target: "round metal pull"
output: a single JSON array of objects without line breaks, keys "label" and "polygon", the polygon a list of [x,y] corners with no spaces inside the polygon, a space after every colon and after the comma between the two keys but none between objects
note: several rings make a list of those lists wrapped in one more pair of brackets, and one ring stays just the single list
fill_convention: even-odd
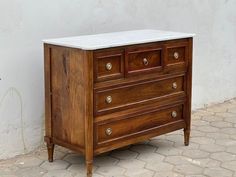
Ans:
[{"label": "round metal pull", "polygon": [[106,68],[108,71],[112,69],[112,64],[111,63],[107,63],[106,66]]},{"label": "round metal pull", "polygon": [[179,53],[178,52],[174,52],[174,58],[177,59],[179,58]]},{"label": "round metal pull", "polygon": [[149,63],[148,61],[147,58],[144,58],[143,61],[143,63],[146,67]]},{"label": "round metal pull", "polygon": [[106,135],[110,136],[112,133],[112,129],[111,128],[107,128],[105,132],[106,134]]},{"label": "round metal pull", "polygon": [[177,83],[175,82],[172,84],[172,88],[175,89],[177,88]]},{"label": "round metal pull", "polygon": [[177,112],[176,111],[172,111],[171,116],[173,117],[171,118],[176,118],[177,116]]},{"label": "round metal pull", "polygon": [[106,103],[110,104],[112,101],[112,97],[111,96],[107,96],[106,99]]}]

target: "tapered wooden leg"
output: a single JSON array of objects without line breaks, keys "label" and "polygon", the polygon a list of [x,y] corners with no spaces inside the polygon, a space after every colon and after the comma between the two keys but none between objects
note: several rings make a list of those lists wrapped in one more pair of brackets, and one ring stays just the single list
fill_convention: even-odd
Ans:
[{"label": "tapered wooden leg", "polygon": [[48,156],[48,160],[49,162],[53,162],[54,146],[54,144],[47,143]]},{"label": "tapered wooden leg", "polygon": [[190,134],[190,130],[188,129],[184,129],[184,142],[185,146],[188,146],[189,144]]},{"label": "tapered wooden leg", "polygon": [[87,177],[92,177],[92,171],[93,165],[92,161],[86,161],[87,175]]}]

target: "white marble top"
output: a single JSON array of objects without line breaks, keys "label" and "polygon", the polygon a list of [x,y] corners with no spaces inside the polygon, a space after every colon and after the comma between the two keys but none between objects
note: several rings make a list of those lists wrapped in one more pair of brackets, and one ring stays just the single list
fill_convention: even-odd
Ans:
[{"label": "white marble top", "polygon": [[127,31],[108,33],[90,35],[86,35],[71,37],[62,38],[50,39],[43,40],[44,43],[62,46],[82,49],[85,50],[93,50],[120,46],[137,44],[161,41],[176,39],[186,38],[195,36],[193,35],[195,34],[183,33],[166,31],[152,30],[147,29],[145,30],[141,30]]}]

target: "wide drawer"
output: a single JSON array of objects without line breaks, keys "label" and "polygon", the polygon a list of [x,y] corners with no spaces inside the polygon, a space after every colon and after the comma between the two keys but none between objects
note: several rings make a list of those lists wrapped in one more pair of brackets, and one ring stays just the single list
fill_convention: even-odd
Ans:
[{"label": "wide drawer", "polygon": [[109,89],[104,89],[95,91],[95,100],[94,98],[95,106],[95,114],[103,113],[107,111],[112,112],[110,111],[115,111],[119,109],[135,106],[140,103],[141,103],[157,99],[164,96],[170,96],[184,91],[184,76],[176,76],[174,77],[162,80],[153,80],[145,82],[142,82],[130,85],[126,85]]},{"label": "wide drawer", "polygon": [[120,120],[107,122],[103,123],[104,122],[99,122],[95,124],[95,128],[96,144],[99,145],[112,141],[120,140],[120,139],[129,137],[133,135],[136,135],[141,134],[145,132],[153,130],[158,127],[163,125],[183,119],[183,105],[181,104],[179,105],[171,106],[165,109],[159,110],[158,109],[154,109],[148,113],[145,113],[124,119]]}]

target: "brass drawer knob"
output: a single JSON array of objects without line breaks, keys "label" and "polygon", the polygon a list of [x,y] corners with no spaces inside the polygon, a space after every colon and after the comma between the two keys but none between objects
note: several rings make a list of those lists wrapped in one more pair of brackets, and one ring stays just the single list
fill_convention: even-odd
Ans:
[{"label": "brass drawer knob", "polygon": [[106,68],[109,72],[112,68],[112,64],[111,63],[107,63],[106,66]]},{"label": "brass drawer knob", "polygon": [[171,118],[176,118],[177,116],[177,112],[176,111],[172,111],[171,116],[173,117]]},{"label": "brass drawer knob", "polygon": [[106,134],[106,135],[110,136],[112,133],[112,129],[111,128],[107,128],[105,132]]},{"label": "brass drawer knob", "polygon": [[179,53],[178,52],[174,52],[174,58],[177,59],[179,58]]},{"label": "brass drawer knob", "polygon": [[178,86],[176,82],[175,81],[172,85],[173,90],[174,89],[177,89]]},{"label": "brass drawer knob", "polygon": [[106,103],[110,104],[112,101],[112,97],[111,96],[107,96],[106,99]]},{"label": "brass drawer knob", "polygon": [[143,58],[143,63],[146,67],[149,63],[148,60],[146,59],[148,58]]}]

